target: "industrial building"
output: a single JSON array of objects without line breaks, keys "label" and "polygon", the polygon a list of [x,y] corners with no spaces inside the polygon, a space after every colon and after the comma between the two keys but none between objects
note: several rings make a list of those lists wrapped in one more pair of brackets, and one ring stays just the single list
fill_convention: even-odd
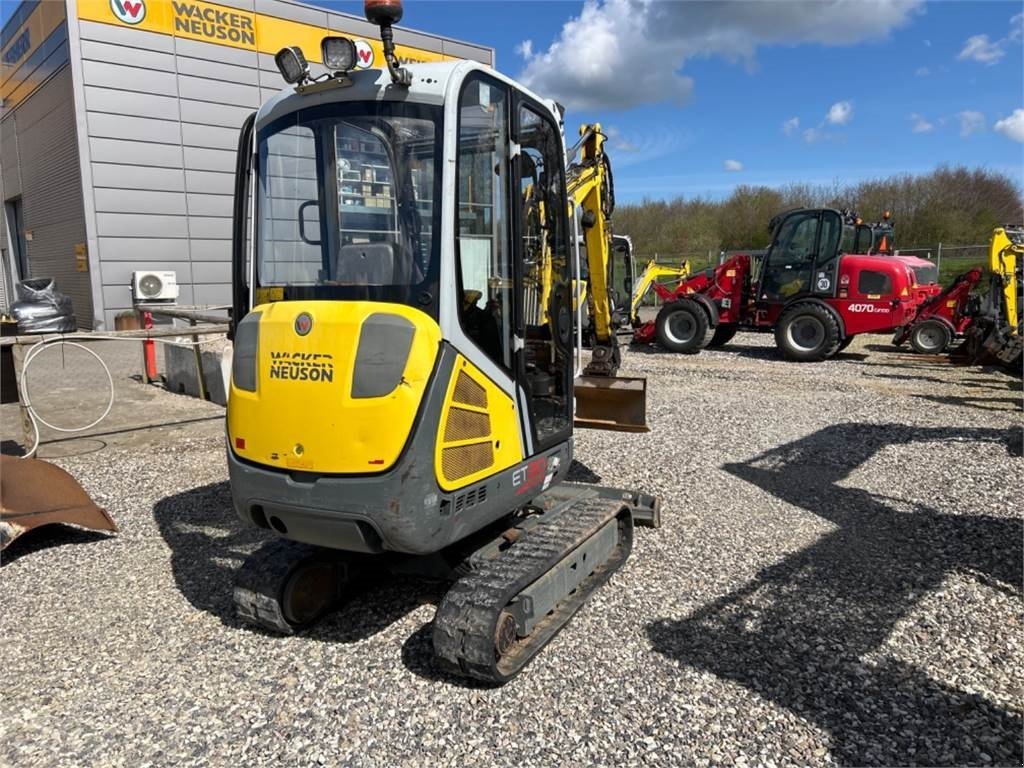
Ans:
[{"label": "industrial building", "polygon": [[[29,277],[54,277],[57,289],[71,297],[79,328],[110,329],[117,314],[132,307],[130,281],[134,270],[174,270],[182,304],[219,305],[230,301],[230,219],[238,129],[247,114],[284,85],[272,57],[284,45],[300,45],[317,73],[322,36],[339,33],[355,39],[361,67],[382,66],[379,30],[362,19],[287,0],[51,0],[24,0],[4,27],[0,40],[2,116],[0,120],[0,197],[4,204],[4,226],[0,227],[0,309],[12,303],[14,282]],[[397,28],[398,57],[408,60],[431,61],[466,58],[493,64],[493,49]]]}]

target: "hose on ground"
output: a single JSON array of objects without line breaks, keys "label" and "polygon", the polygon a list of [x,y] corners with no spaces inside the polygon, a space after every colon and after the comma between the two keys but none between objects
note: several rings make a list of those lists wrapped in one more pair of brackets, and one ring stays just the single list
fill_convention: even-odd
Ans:
[{"label": "hose on ground", "polygon": [[[32,458],[38,450],[41,440],[40,425],[61,433],[79,433],[94,428],[107,417],[112,409],[115,401],[115,392],[113,378],[109,368],[97,353],[75,339],[137,342],[139,339],[89,334],[79,334],[53,339],[44,339],[30,347],[24,358],[19,384],[19,394],[33,432],[33,445],[21,458]],[[59,344],[81,349],[98,361],[106,376],[109,395],[105,408],[100,416],[88,424],[76,427],[62,427],[51,423],[40,416],[31,403],[27,383],[27,375],[31,364],[44,350]],[[191,342],[172,341],[160,338],[150,339],[156,342],[192,347],[223,340],[225,336],[218,335],[212,338]]]}]

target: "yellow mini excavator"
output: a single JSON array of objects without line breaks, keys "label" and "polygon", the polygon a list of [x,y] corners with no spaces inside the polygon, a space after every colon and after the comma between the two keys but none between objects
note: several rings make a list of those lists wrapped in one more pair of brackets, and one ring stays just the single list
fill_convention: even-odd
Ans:
[{"label": "yellow mini excavator", "polygon": [[[450,580],[433,622],[433,646],[440,663],[458,674],[500,683],[516,675],[629,556],[634,524],[658,525],[658,500],[639,491],[567,483],[580,398],[572,291],[579,251],[573,248],[561,109],[484,65],[469,61],[402,65],[396,56],[391,25],[402,17],[400,1],[366,0],[367,19],[380,27],[384,67],[358,69],[352,40],[326,37],[320,51],[326,72],[314,78],[300,49],[284,48],[275,59],[288,86],[242,125],[237,159],[233,242],[233,362],[227,418],[229,476],[234,506],[243,521],[273,534],[275,539],[249,557],[237,573],[233,597],[241,619],[277,633],[299,632],[385,568]],[[590,398],[590,426],[643,430],[643,389],[616,390],[615,366],[603,365],[596,388],[615,392]],[[591,277],[606,274],[606,250],[587,250]],[[603,323],[605,289],[595,288],[598,323]]]},{"label": "yellow mini excavator", "polygon": [[1020,316],[1024,286],[1022,271],[1024,267],[1024,227],[1008,225],[994,229],[989,248],[989,283],[986,291],[968,304],[967,314],[974,316],[964,331],[964,341],[958,351],[959,355],[973,362],[998,361],[1020,375],[1022,355],[1024,348]]},{"label": "yellow mini excavator", "polygon": [[632,294],[630,308],[630,323],[635,327],[640,325],[639,309],[644,298],[653,283],[671,280],[678,282],[686,279],[692,275],[688,260],[681,261],[679,266],[675,267],[665,264],[661,264],[651,259],[635,283]]}]

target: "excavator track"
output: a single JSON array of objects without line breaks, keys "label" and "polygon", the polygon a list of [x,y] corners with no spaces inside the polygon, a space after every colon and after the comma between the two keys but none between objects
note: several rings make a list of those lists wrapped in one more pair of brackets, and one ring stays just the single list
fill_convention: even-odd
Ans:
[{"label": "excavator track", "polygon": [[250,555],[236,574],[233,594],[238,617],[243,621],[274,633],[292,635],[313,623],[339,603],[350,575],[344,555],[320,548],[287,540],[273,540]]},{"label": "excavator track", "polygon": [[[514,545],[456,582],[444,597],[434,617],[433,638],[435,653],[443,665],[455,673],[494,683],[504,683],[516,675],[550,641],[584,603],[627,559],[632,547],[633,525],[630,507],[621,500],[594,497],[569,500],[552,520],[541,522],[519,537]],[[545,595],[558,594],[558,599],[524,637],[518,626],[524,601],[534,599],[527,593],[543,584]],[[600,561],[595,558],[599,553],[606,555]]]}]

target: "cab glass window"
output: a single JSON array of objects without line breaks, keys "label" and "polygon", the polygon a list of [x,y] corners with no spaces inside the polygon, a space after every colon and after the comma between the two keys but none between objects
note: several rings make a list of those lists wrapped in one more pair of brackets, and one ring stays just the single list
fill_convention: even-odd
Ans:
[{"label": "cab glass window", "polygon": [[892,282],[890,277],[887,273],[870,270],[862,270],[858,279],[858,293],[865,295],[887,295],[892,293]]},{"label": "cab glass window", "polygon": [[513,271],[510,244],[507,197],[509,188],[509,171],[508,98],[505,88],[482,75],[467,80],[460,95],[457,160],[458,188],[456,242],[459,281],[460,321],[464,331],[492,360],[507,370],[512,372],[513,306]]}]

